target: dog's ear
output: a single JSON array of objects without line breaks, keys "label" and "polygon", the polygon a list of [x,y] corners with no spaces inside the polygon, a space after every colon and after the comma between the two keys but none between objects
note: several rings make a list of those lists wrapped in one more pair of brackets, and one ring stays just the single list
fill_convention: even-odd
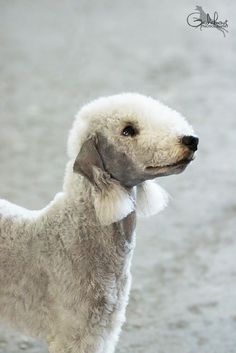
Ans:
[{"label": "dog's ear", "polygon": [[143,182],[137,186],[136,200],[137,206],[137,213],[138,215],[146,217],[151,216],[158,213],[164,209],[167,206],[168,202],[169,196],[166,191],[155,182],[155,181],[148,180]]},{"label": "dog's ear", "polygon": [[102,158],[97,146],[96,136],[93,136],[84,142],[75,160],[73,168],[74,172],[82,175],[89,180],[93,187],[94,206],[96,214],[101,224],[108,225],[122,219],[134,210],[134,201],[130,193],[116,180],[111,177],[109,173],[105,170]]},{"label": "dog's ear", "polygon": [[96,144],[96,136],[92,136],[84,142],[76,158],[73,168],[74,172],[78,173],[82,175],[88,179],[92,184],[96,184],[95,176],[94,172],[94,168],[98,168],[101,172],[105,172],[102,159],[98,151]]}]

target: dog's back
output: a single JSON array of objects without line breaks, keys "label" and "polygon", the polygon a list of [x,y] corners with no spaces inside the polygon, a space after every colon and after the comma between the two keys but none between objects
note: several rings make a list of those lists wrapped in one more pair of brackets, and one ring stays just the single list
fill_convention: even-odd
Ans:
[{"label": "dog's back", "polygon": [[28,326],[32,325],[33,332],[36,332],[35,325],[40,316],[39,313],[35,321],[35,307],[37,306],[39,311],[43,308],[40,305],[42,300],[40,299],[36,306],[35,304],[42,294],[40,288],[47,284],[47,278],[44,278],[34,263],[33,255],[29,249],[32,249],[32,238],[27,228],[34,225],[29,221],[34,219],[34,216],[37,211],[30,211],[4,200],[0,199],[0,306],[1,320],[26,332],[24,325],[27,319]]}]

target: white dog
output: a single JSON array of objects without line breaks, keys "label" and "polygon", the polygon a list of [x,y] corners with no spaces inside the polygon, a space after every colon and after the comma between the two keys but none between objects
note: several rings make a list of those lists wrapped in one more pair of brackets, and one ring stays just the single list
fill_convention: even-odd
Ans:
[{"label": "white dog", "polygon": [[165,192],[151,179],[163,176],[182,172],[192,160],[198,144],[198,138],[193,135],[193,130],[180,114],[149,97],[130,93],[97,99],[83,107],[77,117],[70,133],[68,145],[69,161],[66,168],[63,192],[56,195],[55,199],[41,211],[29,211],[0,199],[0,317],[5,321],[32,336],[38,337],[46,341],[50,353],[113,353],[121,327],[124,322],[130,287],[130,265],[135,242],[135,227],[136,211],[147,215],[156,213],[166,205],[167,199]]}]

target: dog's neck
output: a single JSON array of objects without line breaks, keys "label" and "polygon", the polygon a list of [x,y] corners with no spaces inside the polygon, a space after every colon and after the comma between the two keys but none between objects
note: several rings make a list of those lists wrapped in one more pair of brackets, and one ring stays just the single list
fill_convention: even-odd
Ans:
[{"label": "dog's neck", "polygon": [[[57,217],[62,219],[64,225],[68,220],[68,227],[71,228],[71,236],[78,237],[91,237],[95,233],[107,234],[111,235],[112,233],[117,234],[122,237],[121,241],[127,241],[128,243],[132,242],[133,235],[136,223],[136,211],[131,212],[121,219],[108,225],[102,225],[97,217],[94,206],[93,187],[91,183],[84,177],[74,172],[72,167],[73,163],[69,162],[67,165],[66,170],[63,188],[63,193],[59,194],[58,195],[47,208],[47,214],[48,219]],[[134,198],[136,193],[131,189],[126,191]]]}]

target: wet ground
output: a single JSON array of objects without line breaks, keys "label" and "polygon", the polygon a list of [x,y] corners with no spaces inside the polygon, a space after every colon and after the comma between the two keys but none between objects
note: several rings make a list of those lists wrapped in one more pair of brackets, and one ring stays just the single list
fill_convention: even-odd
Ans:
[{"label": "wet ground", "polygon": [[[97,1],[16,0],[12,1],[0,0],[0,76],[0,196],[23,206],[34,209],[41,208],[51,200],[56,192],[60,190],[66,161],[66,138],[75,114],[81,104],[98,96],[126,91],[136,91],[156,97],[183,113],[193,125],[200,138],[200,148],[197,159],[183,174],[161,179],[160,183],[173,196],[169,206],[162,214],[145,220],[139,220],[137,232],[137,246],[132,267],[133,283],[126,323],[117,349],[117,353],[236,353],[236,162],[235,158],[236,128],[236,18],[236,3],[232,1],[205,1],[200,4],[207,13],[218,11],[220,21],[228,18],[229,32],[225,39],[219,30],[211,28],[197,30],[189,27],[186,22],[186,16],[195,9],[195,2],[185,0],[177,2],[171,1],[142,0],[112,2],[107,0]],[[0,331],[0,353],[9,353],[25,351],[31,353],[47,353],[46,348],[39,342],[34,341],[1,326]]]}]

